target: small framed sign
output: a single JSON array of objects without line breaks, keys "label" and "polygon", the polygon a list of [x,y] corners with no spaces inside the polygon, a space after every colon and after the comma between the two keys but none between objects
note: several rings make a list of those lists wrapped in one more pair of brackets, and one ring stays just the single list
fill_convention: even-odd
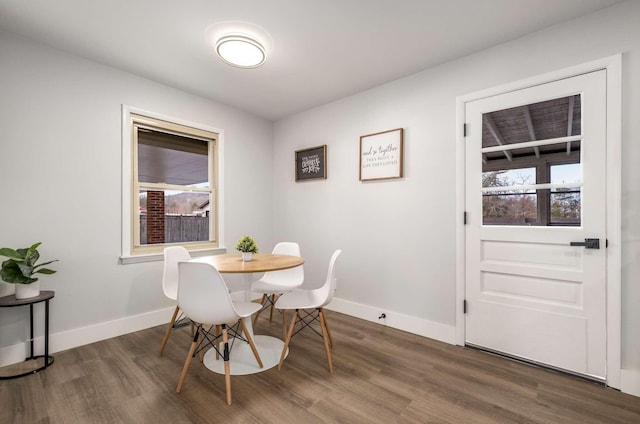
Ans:
[{"label": "small framed sign", "polygon": [[301,150],[295,151],[295,181],[302,181],[327,178],[326,167],[326,157],[327,145],[323,145]]},{"label": "small framed sign", "polygon": [[403,128],[399,128],[372,134],[366,135],[360,137],[360,181],[400,178],[403,178]]}]

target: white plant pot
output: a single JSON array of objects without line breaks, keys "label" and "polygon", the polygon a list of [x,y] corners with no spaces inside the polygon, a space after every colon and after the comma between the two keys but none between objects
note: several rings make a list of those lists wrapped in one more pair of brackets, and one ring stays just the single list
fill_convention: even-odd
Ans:
[{"label": "white plant pot", "polygon": [[35,282],[30,284],[15,284],[15,295],[16,299],[26,299],[39,296],[40,294],[40,282]]},{"label": "white plant pot", "polygon": [[253,253],[251,252],[242,252],[242,257],[243,261],[251,261],[252,259]]}]

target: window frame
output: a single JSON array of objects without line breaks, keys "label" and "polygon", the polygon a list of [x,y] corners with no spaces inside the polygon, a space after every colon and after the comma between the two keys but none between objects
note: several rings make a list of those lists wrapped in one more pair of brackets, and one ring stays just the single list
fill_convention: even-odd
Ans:
[{"label": "window frame", "polygon": [[[222,234],[223,222],[223,148],[224,132],[217,128],[124,105],[122,109],[122,241],[120,261],[123,264],[162,260],[164,247],[182,245],[192,253],[210,254],[225,251]],[[171,189],[184,189],[184,186],[167,184],[142,183],[138,182],[137,155],[138,151],[137,134],[139,127],[208,141],[208,176],[210,188],[206,189],[196,189],[192,190],[210,192],[211,218],[209,225],[209,241],[200,241],[176,243],[161,243],[150,245],[140,245],[140,231],[138,198],[140,188],[154,187],[162,190]]]}]

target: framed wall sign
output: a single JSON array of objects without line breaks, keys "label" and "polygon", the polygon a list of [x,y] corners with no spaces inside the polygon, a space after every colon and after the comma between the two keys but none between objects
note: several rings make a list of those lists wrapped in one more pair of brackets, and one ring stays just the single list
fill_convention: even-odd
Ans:
[{"label": "framed wall sign", "polygon": [[295,151],[295,181],[302,181],[327,178],[326,167],[326,157],[327,145],[323,145],[301,150]]},{"label": "framed wall sign", "polygon": [[372,134],[366,135],[360,137],[360,172],[359,177],[360,181],[400,178],[403,177],[403,128],[399,128]]}]

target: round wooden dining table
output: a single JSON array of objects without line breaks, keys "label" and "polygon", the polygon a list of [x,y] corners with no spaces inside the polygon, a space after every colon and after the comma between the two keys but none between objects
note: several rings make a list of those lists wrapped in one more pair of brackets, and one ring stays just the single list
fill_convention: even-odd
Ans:
[{"label": "round wooden dining table", "polygon": [[190,261],[195,262],[207,263],[215,267],[221,273],[236,273],[248,274],[282,270],[296,267],[304,264],[304,259],[298,256],[264,253],[257,253],[252,255],[252,260],[248,261],[243,261],[241,254],[233,254],[230,253],[217,255],[196,257]]},{"label": "round wooden dining table", "polygon": [[[288,269],[303,265],[304,259],[298,256],[264,253],[257,253],[252,255],[252,261],[243,261],[241,253],[235,254],[228,253],[218,255],[195,257],[190,262],[208,263],[218,270],[221,274],[244,274],[244,301],[251,301],[251,286],[254,273],[260,273]],[[244,319],[248,330],[251,334],[263,363],[263,368],[259,368],[251,351],[248,343],[236,343],[233,347],[230,357],[230,367],[232,375],[243,375],[261,372],[273,367],[279,363],[281,353],[284,345],[284,341],[275,337],[264,335],[253,335],[252,319],[249,317]],[[224,374],[224,362],[216,358],[215,350],[211,349],[204,355],[203,364],[209,369],[217,373]]]}]

